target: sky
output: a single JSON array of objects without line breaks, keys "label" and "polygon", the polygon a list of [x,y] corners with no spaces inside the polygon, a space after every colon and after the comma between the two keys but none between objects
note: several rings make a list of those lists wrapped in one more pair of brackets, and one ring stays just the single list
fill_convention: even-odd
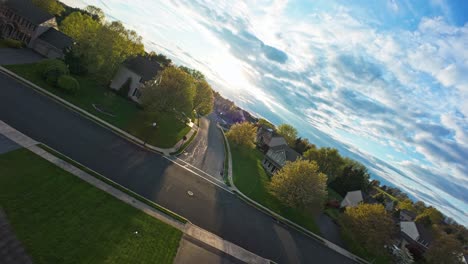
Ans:
[{"label": "sky", "polygon": [[197,69],[203,72],[215,90],[258,117],[263,117],[276,124],[289,123],[298,129],[300,136],[307,138],[316,145],[338,148],[343,155],[356,159],[368,167],[373,177],[383,183],[399,187],[412,197],[433,206],[468,227],[468,1],[422,0],[407,1],[393,0],[335,0],[276,0],[229,1],[217,0],[61,0],[72,6],[94,5],[103,9],[109,19],[120,21],[143,36],[146,48],[167,55],[176,63]]}]

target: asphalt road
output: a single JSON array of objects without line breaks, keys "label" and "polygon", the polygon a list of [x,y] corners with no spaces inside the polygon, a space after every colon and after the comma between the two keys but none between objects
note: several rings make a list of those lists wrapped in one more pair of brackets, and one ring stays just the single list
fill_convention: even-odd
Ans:
[{"label": "asphalt road", "polygon": [[220,130],[216,125],[215,116],[212,114],[200,119],[199,130],[196,137],[192,143],[179,158],[188,163],[189,163],[202,171],[222,181],[223,181],[223,177],[222,173],[224,164],[224,149],[223,136]]},{"label": "asphalt road", "polygon": [[[210,183],[183,167],[159,155],[146,151],[61,105],[8,77],[0,73],[0,119],[34,139],[44,143],[98,172],[147,198],[187,218],[193,223],[257,254],[280,263],[354,263],[351,260],[335,252],[313,239],[288,227],[277,224],[275,220],[247,204],[229,192]],[[194,196],[186,195],[189,190],[193,192]]]}]

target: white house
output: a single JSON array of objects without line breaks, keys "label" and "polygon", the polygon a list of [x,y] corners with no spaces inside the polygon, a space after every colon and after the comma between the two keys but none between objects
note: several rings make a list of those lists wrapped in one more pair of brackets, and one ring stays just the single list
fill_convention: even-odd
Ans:
[{"label": "white house", "polygon": [[341,208],[348,207],[354,207],[358,205],[359,205],[359,203],[363,202],[363,196],[361,191],[359,190],[355,191],[348,192],[342,201],[340,205]]},{"label": "white house", "polygon": [[122,89],[129,81],[128,85],[130,86],[127,96],[135,102],[140,103],[142,92],[141,90],[146,82],[153,80],[159,75],[162,70],[161,65],[157,62],[152,60],[147,57],[142,56],[138,56],[133,58],[129,59],[121,66],[111,82],[110,87],[111,89],[118,90]]}]

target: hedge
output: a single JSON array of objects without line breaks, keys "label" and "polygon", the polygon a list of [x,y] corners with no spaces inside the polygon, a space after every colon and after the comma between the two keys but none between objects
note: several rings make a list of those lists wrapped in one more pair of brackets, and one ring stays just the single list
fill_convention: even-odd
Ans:
[{"label": "hedge", "polygon": [[65,92],[71,94],[75,94],[80,88],[79,82],[74,78],[72,76],[66,75],[61,75],[58,79],[57,86]]}]

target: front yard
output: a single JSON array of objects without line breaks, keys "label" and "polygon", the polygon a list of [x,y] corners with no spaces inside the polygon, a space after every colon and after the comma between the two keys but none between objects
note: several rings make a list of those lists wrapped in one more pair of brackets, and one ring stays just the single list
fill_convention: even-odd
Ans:
[{"label": "front yard", "polygon": [[140,263],[172,263],[175,257],[182,234],[180,231],[120,201],[39,157],[25,149],[19,149],[6,154],[0,155],[0,205],[4,210],[18,237],[35,263],[135,263],[136,259]]},{"label": "front yard", "polygon": [[257,149],[246,149],[235,147],[234,144],[230,144],[231,147],[233,172],[233,179],[235,184],[240,191],[252,199],[258,202],[271,210],[300,225],[317,234],[321,234],[315,221],[314,214],[315,213],[291,208],[286,206],[268,192],[267,187],[269,179],[261,164],[264,155]]},{"label": "front yard", "polygon": [[146,129],[149,125],[141,121],[141,114],[142,110],[135,103],[120,96],[113,92],[103,84],[89,76],[74,76],[80,84],[80,89],[77,94],[73,95],[68,94],[48,84],[41,75],[41,63],[33,64],[9,65],[4,67],[41,87],[77,106],[115,126],[143,140],[147,140],[149,144],[159,147],[166,148],[171,147],[177,143],[190,129],[186,124],[176,119],[174,115],[164,113],[158,114],[154,121],[159,125],[156,130]]}]

